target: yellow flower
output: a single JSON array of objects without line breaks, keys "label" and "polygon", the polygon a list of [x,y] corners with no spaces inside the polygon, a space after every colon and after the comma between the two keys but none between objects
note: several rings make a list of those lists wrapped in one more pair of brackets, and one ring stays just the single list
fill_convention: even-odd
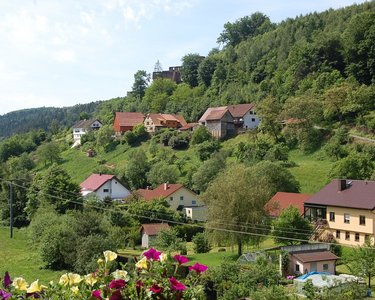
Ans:
[{"label": "yellow flower", "polygon": [[28,287],[26,291],[28,293],[34,293],[41,292],[42,290],[47,288],[46,286],[42,285],[39,284],[39,280],[35,280],[37,281],[32,282],[30,286],[29,285],[29,289]]},{"label": "yellow flower", "polygon": [[147,269],[147,259],[148,258],[144,257],[136,263],[136,267],[140,269]]},{"label": "yellow flower", "polygon": [[164,262],[167,261],[168,257],[168,255],[164,253],[161,253],[159,258],[160,262]]},{"label": "yellow flower", "polygon": [[68,273],[64,274],[60,277],[59,284],[66,286],[67,285],[74,285],[80,283],[82,279],[81,279],[80,275],[72,273]]},{"label": "yellow flower", "polygon": [[92,286],[97,282],[97,278],[96,278],[91,274],[89,274],[85,276],[85,282],[91,286]]},{"label": "yellow flower", "polygon": [[97,261],[98,265],[101,266],[102,266],[104,262],[103,259],[99,258]]},{"label": "yellow flower", "polygon": [[26,291],[27,289],[28,284],[25,280],[25,279],[21,277],[17,277],[16,279],[15,277],[12,284],[16,289]]},{"label": "yellow flower", "polygon": [[76,294],[79,292],[79,288],[76,286],[74,286],[70,288],[73,293]]},{"label": "yellow flower", "polygon": [[123,270],[117,270],[113,272],[112,275],[113,276],[115,280],[122,279],[126,280],[130,279],[128,277],[128,272]]},{"label": "yellow flower", "polygon": [[117,254],[114,252],[108,250],[103,252],[105,259],[106,262],[109,262],[115,260],[117,258]]}]

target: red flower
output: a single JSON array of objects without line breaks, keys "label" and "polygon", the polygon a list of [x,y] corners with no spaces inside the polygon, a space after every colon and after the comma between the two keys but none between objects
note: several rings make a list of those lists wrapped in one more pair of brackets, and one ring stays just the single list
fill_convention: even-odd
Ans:
[{"label": "red flower", "polygon": [[150,288],[150,292],[151,291],[156,294],[161,293],[163,290],[164,289],[156,284],[155,284]]},{"label": "red flower", "polygon": [[110,288],[113,289],[117,289],[115,290],[123,288],[126,284],[126,281],[122,279],[117,279],[119,280],[112,280],[109,285]]},{"label": "red flower", "polygon": [[173,258],[177,261],[179,265],[183,264],[188,262],[189,260],[188,258],[182,255],[175,255]]},{"label": "red flower", "polygon": [[110,300],[122,300],[123,298],[121,294],[121,293],[120,289],[117,289],[117,290],[113,292],[109,299]]},{"label": "red flower", "polygon": [[171,289],[177,291],[182,291],[186,290],[186,286],[184,285],[175,278],[173,277],[169,278],[169,280],[171,285]]},{"label": "red flower", "polygon": [[153,248],[150,248],[150,249],[144,252],[143,255],[144,256],[148,259],[146,260],[151,260],[151,259],[155,261],[158,261],[160,258],[160,254],[162,253]]},{"label": "red flower", "polygon": [[197,263],[196,262],[193,266],[189,267],[190,272],[191,271],[193,270],[200,274],[201,273],[205,272],[208,268],[207,266]]},{"label": "red flower", "polygon": [[100,300],[103,300],[100,293],[100,290],[96,290],[92,291],[92,297],[96,298]]}]

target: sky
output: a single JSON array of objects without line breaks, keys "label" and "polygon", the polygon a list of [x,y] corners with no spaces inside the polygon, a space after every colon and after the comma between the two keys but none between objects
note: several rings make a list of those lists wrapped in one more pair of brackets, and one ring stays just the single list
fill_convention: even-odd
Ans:
[{"label": "sky", "polygon": [[320,12],[330,8],[338,8],[366,1],[340,0],[256,0],[97,0],[0,0],[0,115],[19,109],[47,106],[61,107],[124,96],[131,89],[137,70],[145,70],[151,74],[158,59],[165,70],[170,66],[181,66],[181,58],[188,53],[208,54],[211,49],[219,46],[216,41],[226,22],[233,22],[240,18],[258,11],[268,15],[272,22],[280,22],[288,17],[292,18],[315,11]]}]

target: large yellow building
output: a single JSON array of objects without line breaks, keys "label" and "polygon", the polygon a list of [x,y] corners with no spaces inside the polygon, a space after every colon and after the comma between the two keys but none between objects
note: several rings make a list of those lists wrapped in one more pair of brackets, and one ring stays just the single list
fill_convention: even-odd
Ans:
[{"label": "large yellow building", "polygon": [[375,181],[353,180],[334,180],[318,192],[310,197],[304,204],[304,215],[312,221],[318,221],[324,230],[324,234],[332,234],[338,243],[350,245],[362,245],[367,238],[374,238],[375,230]]}]

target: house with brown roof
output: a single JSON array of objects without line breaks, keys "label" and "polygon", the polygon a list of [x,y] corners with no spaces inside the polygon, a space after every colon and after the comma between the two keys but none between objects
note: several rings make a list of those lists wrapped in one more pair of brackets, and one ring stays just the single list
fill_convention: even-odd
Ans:
[{"label": "house with brown roof", "polygon": [[182,115],[172,114],[157,114],[151,113],[146,115],[144,122],[145,127],[147,132],[152,133],[156,132],[161,129],[164,128],[169,128],[176,129],[181,128],[187,125],[187,123]]},{"label": "house with brown roof", "polygon": [[87,120],[85,119],[77,122],[73,127],[73,137],[74,143],[75,145],[79,145],[81,140],[81,137],[86,134],[90,131],[92,130],[96,130],[102,127],[102,123],[99,120],[95,119],[91,119]]},{"label": "house with brown roof", "polygon": [[135,126],[143,123],[145,117],[144,114],[137,112],[116,112],[113,124],[114,131],[116,135],[119,135],[124,133],[124,132],[132,130]]},{"label": "house with brown roof", "polygon": [[91,174],[87,179],[80,184],[82,197],[86,197],[90,194],[95,193],[102,201],[105,197],[109,197],[112,199],[123,199],[129,196],[130,192],[114,175],[108,174]]},{"label": "house with brown roof", "polygon": [[375,181],[355,180],[335,179],[309,198],[304,205],[304,216],[313,221],[320,221],[323,227],[322,235],[327,235],[335,238],[338,243],[350,245],[362,245],[367,238],[374,238],[375,230]]},{"label": "house with brown roof", "polygon": [[253,129],[259,126],[260,120],[255,109],[255,104],[251,103],[246,103],[244,104],[228,105],[227,108],[233,117],[233,121],[234,125],[237,129]]},{"label": "house with brown roof", "polygon": [[308,194],[305,194],[285,192],[278,192],[266,203],[265,208],[269,216],[273,217],[275,218],[279,216],[282,211],[290,206],[296,207],[299,211],[302,216],[304,213],[304,202],[312,195]]},{"label": "house with brown roof", "polygon": [[140,229],[141,233],[141,241],[142,239],[141,246],[144,248],[148,248],[152,246],[152,242],[156,239],[160,231],[165,230],[169,230],[170,228],[168,224],[166,223],[153,223],[149,224],[142,224]]},{"label": "house with brown roof", "polygon": [[207,130],[210,132],[213,137],[218,138],[223,138],[229,135],[235,134],[236,132],[232,115],[226,106],[224,107],[216,107],[208,108],[199,120],[199,124],[206,126]]},{"label": "house with brown roof", "polygon": [[154,189],[140,189],[136,191],[144,200],[149,201],[162,198],[166,199],[171,209],[176,210],[183,211],[187,217],[193,220],[202,221],[206,221],[206,208],[198,199],[198,195],[189,189],[185,187],[181,184],[174,184],[164,183]]}]

